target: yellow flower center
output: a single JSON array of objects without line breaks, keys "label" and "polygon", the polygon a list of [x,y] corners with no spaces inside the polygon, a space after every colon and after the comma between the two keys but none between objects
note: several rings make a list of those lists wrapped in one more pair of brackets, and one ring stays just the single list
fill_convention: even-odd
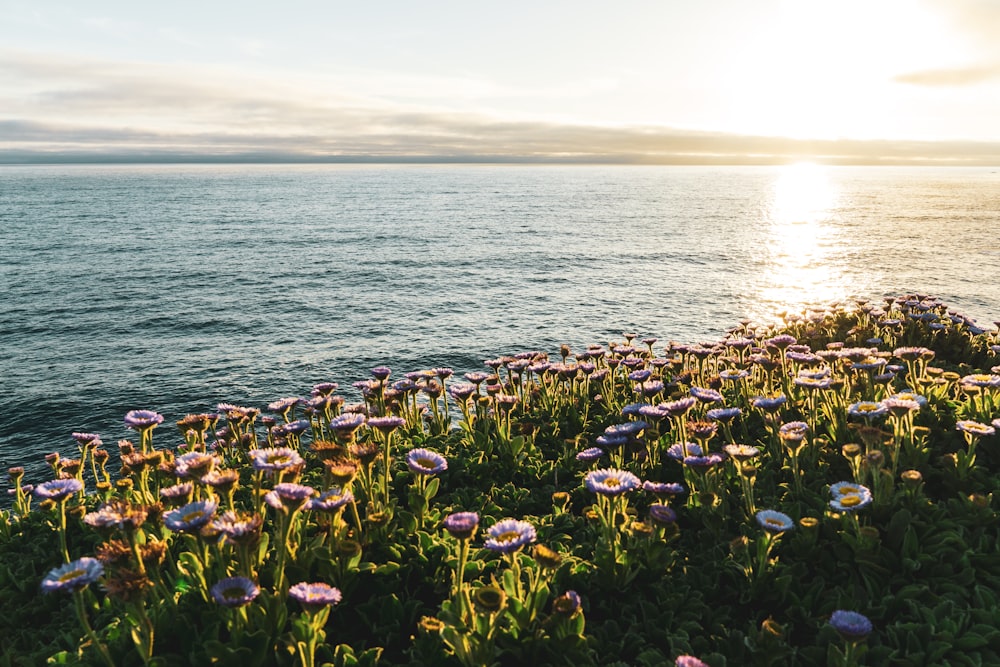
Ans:
[{"label": "yellow flower center", "polygon": [[853,507],[859,505],[862,501],[861,496],[852,494],[850,495],[846,495],[840,498],[840,504],[845,507]]},{"label": "yellow flower center", "polygon": [[87,572],[83,569],[79,568],[61,575],[58,580],[61,583],[65,583],[84,575]]}]

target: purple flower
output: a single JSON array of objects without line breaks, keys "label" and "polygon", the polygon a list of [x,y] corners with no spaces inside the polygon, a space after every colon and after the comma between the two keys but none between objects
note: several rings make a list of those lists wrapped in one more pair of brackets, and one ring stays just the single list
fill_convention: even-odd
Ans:
[{"label": "purple flower", "polygon": [[677,461],[681,461],[688,456],[700,456],[703,452],[701,446],[696,443],[689,442],[685,443],[675,443],[668,448],[665,452],[666,456]]},{"label": "purple flower", "polygon": [[380,381],[384,381],[390,377],[391,373],[391,369],[385,366],[379,366],[371,369],[371,373],[373,377]]},{"label": "purple flower", "polygon": [[417,448],[410,451],[406,457],[407,465],[412,472],[423,475],[432,475],[440,473],[448,468],[447,460],[441,455],[431,450],[423,448]]},{"label": "purple flower", "polygon": [[281,471],[304,464],[302,457],[293,449],[286,447],[275,447],[273,448],[263,448],[251,450],[248,455],[255,470],[270,472]]},{"label": "purple flower", "polygon": [[689,655],[683,655],[676,658],[675,663],[675,667],[709,667],[708,664],[693,656]]},{"label": "purple flower", "polygon": [[300,582],[289,588],[288,595],[299,602],[308,611],[316,611],[324,607],[336,605],[341,601],[342,595],[340,590],[323,582],[311,583]]},{"label": "purple flower", "polygon": [[763,396],[754,398],[752,401],[753,406],[766,412],[774,412],[782,407],[787,402],[787,398],[782,394],[779,395],[768,397]]},{"label": "purple flower", "polygon": [[302,399],[298,397],[289,397],[280,399],[269,404],[267,407],[270,412],[279,414],[283,414],[295,406],[302,402]]},{"label": "purple flower", "polygon": [[857,612],[842,610],[837,610],[832,615],[830,619],[830,623],[839,634],[845,639],[851,641],[858,641],[864,639],[872,632],[873,628],[871,621],[865,616]]},{"label": "purple flower", "polygon": [[794,421],[782,425],[779,429],[779,436],[782,441],[796,443],[801,442],[805,437],[809,431],[809,426],[804,422]]},{"label": "purple flower", "polygon": [[286,509],[295,510],[303,507],[310,498],[316,493],[312,487],[295,483],[280,483],[275,485],[273,489],[264,495],[264,501],[272,508],[278,510]]},{"label": "purple flower", "polygon": [[223,578],[212,586],[210,591],[213,598],[217,603],[227,607],[242,607],[253,601],[258,595],[260,591],[257,585],[248,578],[240,576]]},{"label": "purple flower", "polygon": [[340,434],[347,435],[351,435],[366,422],[366,415],[358,413],[344,413],[331,420],[330,424],[330,428]]},{"label": "purple flower", "polygon": [[583,462],[592,462],[598,460],[604,455],[604,451],[599,447],[591,447],[581,451],[576,454],[576,460]]},{"label": "purple flower", "polygon": [[212,519],[219,504],[215,501],[195,501],[167,513],[163,517],[164,526],[175,532],[193,532],[198,530]]},{"label": "purple flower", "polygon": [[677,517],[676,512],[671,508],[664,504],[654,503],[649,506],[648,511],[649,518],[656,524],[662,526],[671,524],[675,522]]},{"label": "purple flower", "polygon": [[506,518],[493,525],[487,532],[488,537],[484,544],[485,548],[505,554],[511,554],[527,544],[536,541],[536,530],[530,523],[512,518]]},{"label": "purple flower", "polygon": [[367,425],[371,428],[378,430],[383,433],[390,433],[402,426],[406,423],[405,419],[401,417],[393,415],[377,417],[368,418]]},{"label": "purple flower", "polygon": [[699,400],[692,396],[688,396],[676,400],[667,402],[660,405],[663,408],[673,417],[678,417],[687,413]]},{"label": "purple flower", "polygon": [[780,349],[784,349],[791,345],[796,343],[797,341],[795,337],[787,334],[780,334],[764,341],[765,344],[770,347],[774,347]]},{"label": "purple flower", "polygon": [[972,436],[979,437],[994,435],[995,430],[992,426],[984,424],[971,420],[961,420],[956,423],[956,429]]},{"label": "purple flower", "polygon": [[40,500],[46,500],[61,501],[76,493],[80,492],[83,488],[83,484],[75,478],[66,478],[47,481],[40,484],[34,488],[34,496]]},{"label": "purple flower", "polygon": [[858,418],[862,418],[869,421],[882,418],[888,413],[888,409],[884,404],[868,401],[862,401],[851,404],[848,408],[848,413],[851,417]]},{"label": "purple flower", "polygon": [[707,418],[714,421],[729,422],[741,415],[742,412],[740,408],[736,407],[730,407],[728,408],[717,408],[708,410],[706,413]]},{"label": "purple flower", "polygon": [[466,382],[461,382],[450,385],[448,389],[449,394],[458,401],[463,402],[467,401],[472,395],[476,393],[476,385]]},{"label": "purple flower", "polygon": [[458,539],[470,539],[475,533],[479,523],[479,515],[474,512],[458,512],[450,514],[443,520],[442,524],[446,531],[454,537]]},{"label": "purple flower", "polygon": [[124,420],[125,426],[133,430],[142,431],[156,426],[163,422],[164,418],[161,414],[148,410],[132,410],[125,415]]},{"label": "purple flower", "polygon": [[684,486],[678,483],[667,483],[648,481],[643,481],[642,488],[646,491],[658,496],[673,496],[678,495],[684,492]]},{"label": "purple flower", "polygon": [[742,444],[729,444],[722,447],[725,453],[732,458],[738,461],[748,460],[759,455],[759,449],[753,446]]},{"label": "purple flower", "polygon": [[780,534],[788,531],[794,529],[794,522],[787,514],[773,510],[762,510],[756,513],[756,520],[759,526],[765,531],[771,534]]},{"label": "purple flower", "polygon": [[638,477],[631,472],[615,469],[600,469],[588,473],[585,477],[584,481],[586,488],[590,491],[601,495],[616,496],[633,490],[639,487],[641,483]]},{"label": "purple flower", "polygon": [[82,590],[95,581],[103,574],[104,569],[102,564],[99,560],[89,557],[84,557],[74,561],[70,562],[53,569],[46,575],[41,584],[42,593],[48,593],[57,591],[76,592]]},{"label": "purple flower", "polygon": [[340,487],[335,487],[323,492],[318,496],[310,499],[306,505],[307,510],[326,512],[332,512],[340,509],[354,500],[353,494],[348,490],[343,489]]},{"label": "purple flower", "polygon": [[690,392],[691,396],[692,396],[703,403],[714,403],[723,401],[723,397],[721,393],[713,389],[697,387],[691,387]]},{"label": "purple flower", "polygon": [[103,444],[99,435],[91,433],[73,432],[71,436],[80,446],[93,445],[99,446]]},{"label": "purple flower", "polygon": [[552,606],[553,612],[562,616],[571,617],[575,616],[579,611],[581,607],[581,598],[577,592],[570,590],[561,595],[554,600]]},{"label": "purple flower", "polygon": [[212,528],[233,541],[239,543],[256,537],[263,523],[262,517],[257,514],[241,515],[232,510],[228,510],[211,521]]}]

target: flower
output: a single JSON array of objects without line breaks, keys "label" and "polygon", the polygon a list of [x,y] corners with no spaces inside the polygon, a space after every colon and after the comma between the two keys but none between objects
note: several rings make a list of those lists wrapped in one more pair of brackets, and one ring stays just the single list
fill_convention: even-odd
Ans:
[{"label": "flower", "polygon": [[148,511],[145,506],[139,505],[132,505],[120,500],[113,500],[101,506],[97,511],[86,514],[83,518],[84,523],[94,528],[124,528],[136,529],[146,521]]},{"label": "flower", "polygon": [[293,449],[286,447],[257,448],[248,452],[252,467],[256,470],[270,472],[281,471],[304,464],[302,457]]},{"label": "flower", "polygon": [[695,386],[690,389],[691,396],[704,403],[714,403],[723,401],[723,397],[721,393],[716,390],[708,388],[703,388]]},{"label": "flower", "polygon": [[505,518],[492,526],[487,533],[488,537],[484,544],[485,548],[505,554],[511,554],[527,544],[536,541],[536,530],[530,523],[512,518]]},{"label": "flower", "polygon": [[794,528],[794,522],[787,514],[773,510],[762,510],[756,513],[756,520],[762,529],[771,534],[780,534],[788,531]]},{"label": "flower", "polygon": [[340,509],[354,500],[353,494],[349,490],[345,490],[339,487],[334,487],[321,493],[318,497],[312,498],[306,503],[306,510],[332,512]]},{"label": "flower", "polygon": [[740,408],[736,407],[731,407],[727,408],[719,408],[711,409],[706,412],[706,417],[711,420],[716,421],[729,422],[741,415],[742,412]]},{"label": "flower", "polygon": [[198,530],[212,519],[218,505],[216,501],[205,500],[192,502],[165,514],[163,518],[164,526],[174,532],[192,532]]},{"label": "flower", "polygon": [[390,433],[407,423],[404,418],[394,415],[380,417],[373,417],[368,419],[367,423],[369,427],[376,429],[383,433]]},{"label": "flower", "polygon": [[83,488],[83,484],[75,478],[66,478],[47,481],[37,485],[34,489],[34,496],[40,500],[46,500],[61,501],[76,493],[80,492]]},{"label": "flower", "polygon": [[82,590],[95,581],[104,573],[104,567],[99,560],[89,557],[84,557],[53,569],[46,575],[41,584],[43,593],[48,593],[58,591],[76,592]]},{"label": "flower", "polygon": [[304,506],[311,496],[315,495],[315,491],[312,487],[296,483],[280,483],[275,485],[273,489],[264,495],[264,501],[272,508],[278,510],[287,509],[292,510],[296,510]]},{"label": "flower", "polygon": [[148,410],[132,410],[127,413],[124,418],[125,426],[133,430],[141,431],[152,428],[163,422],[164,418],[161,414]]},{"label": "flower", "polygon": [[175,461],[174,471],[176,476],[180,478],[185,478],[193,475],[200,478],[212,470],[218,461],[216,457],[210,454],[196,451],[192,451],[177,457]]},{"label": "flower", "polygon": [[668,506],[663,504],[655,503],[649,506],[648,511],[649,518],[656,524],[662,526],[668,525],[674,523],[677,517],[676,512]]},{"label": "flower", "polygon": [[684,486],[678,483],[667,483],[648,481],[644,481],[642,485],[643,490],[658,496],[673,496],[678,495],[684,492]]},{"label": "flower", "polygon": [[260,534],[263,522],[263,518],[258,514],[239,514],[233,510],[229,510],[211,521],[211,526],[213,530],[225,536],[230,540],[238,544],[255,542]]},{"label": "flower", "polygon": [[585,478],[585,485],[589,491],[603,495],[616,496],[635,489],[639,487],[641,483],[638,477],[631,472],[614,469],[600,469],[588,473]]},{"label": "flower", "polygon": [[973,436],[980,437],[994,435],[995,430],[992,426],[983,424],[972,420],[961,420],[956,423],[956,429]]},{"label": "flower", "polygon": [[675,667],[709,667],[708,664],[693,656],[689,655],[683,655],[676,658],[675,663]]},{"label": "flower", "polygon": [[850,405],[848,408],[848,414],[852,417],[859,418],[863,418],[867,420],[879,419],[886,415],[889,408],[882,403],[867,401],[861,401]]},{"label": "flower", "polygon": [[839,482],[830,486],[830,493],[835,499],[845,495],[862,495],[870,492],[868,488],[862,485],[846,481],[844,482]]},{"label": "flower", "polygon": [[684,443],[673,443],[665,452],[666,456],[677,461],[681,461],[688,456],[701,456],[704,452],[699,444],[690,442]]},{"label": "flower", "polygon": [[581,607],[581,598],[575,591],[569,590],[558,597],[554,600],[552,606],[553,612],[562,616],[571,617],[575,616],[579,611]]},{"label": "flower", "polygon": [[322,582],[312,583],[301,582],[290,587],[288,592],[289,596],[298,601],[308,611],[315,611],[321,608],[338,604],[342,598],[341,590]]},{"label": "flower", "polygon": [[[847,482],[831,486],[831,492],[834,497],[829,503],[831,508],[836,511],[850,513],[862,509],[871,503],[873,499],[871,492],[868,488],[861,485],[852,485]],[[852,490],[852,486],[857,488]]]},{"label": "flower", "polygon": [[779,429],[779,436],[782,441],[796,443],[801,442],[805,437],[809,430],[809,426],[804,422],[798,421],[794,421],[782,425]]},{"label": "flower", "polygon": [[598,460],[604,455],[604,451],[599,447],[591,447],[581,451],[576,454],[576,460],[584,462],[592,462]]},{"label": "flower", "polygon": [[407,465],[412,472],[422,475],[432,475],[440,473],[448,468],[447,460],[441,455],[431,450],[423,448],[415,448],[408,453],[406,457]]},{"label": "flower", "polygon": [[443,520],[442,525],[452,536],[458,539],[470,539],[475,534],[480,518],[476,512],[458,512],[450,514]]},{"label": "flower", "polygon": [[768,397],[764,396],[757,397],[752,400],[752,405],[756,408],[760,409],[766,412],[774,412],[781,408],[787,401],[787,398],[782,394]]},{"label": "flower", "polygon": [[865,616],[857,612],[842,610],[837,610],[832,614],[829,622],[834,628],[844,639],[852,641],[858,641],[864,639],[872,632],[873,628],[871,621]]},{"label": "flower", "polygon": [[344,413],[332,419],[329,424],[330,428],[338,434],[344,436],[350,436],[367,421],[366,415],[359,413]]},{"label": "flower", "polygon": [[738,461],[744,461],[759,455],[759,449],[753,446],[744,444],[729,444],[722,447],[725,453],[732,458]]},{"label": "flower", "polygon": [[214,600],[221,605],[229,607],[242,607],[253,601],[258,595],[260,591],[258,586],[248,578],[240,576],[223,578],[212,586],[210,591]]}]

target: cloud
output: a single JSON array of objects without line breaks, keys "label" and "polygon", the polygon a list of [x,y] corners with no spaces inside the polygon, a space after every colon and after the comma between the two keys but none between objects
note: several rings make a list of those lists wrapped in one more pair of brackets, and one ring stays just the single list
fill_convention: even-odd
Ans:
[{"label": "cloud", "polygon": [[337,80],[261,72],[253,74],[219,68],[117,63],[0,51],[0,162],[110,160],[403,161],[563,161],[639,163],[764,163],[817,158],[836,163],[917,163],[1000,164],[999,144],[866,141],[811,141],[682,130],[663,126],[617,126],[560,123],[534,118],[512,120],[481,111],[461,111],[354,92]]},{"label": "cloud", "polygon": [[924,70],[902,74],[894,77],[894,81],[906,84],[935,87],[944,86],[969,86],[1000,79],[1000,63],[994,63],[967,67]]}]

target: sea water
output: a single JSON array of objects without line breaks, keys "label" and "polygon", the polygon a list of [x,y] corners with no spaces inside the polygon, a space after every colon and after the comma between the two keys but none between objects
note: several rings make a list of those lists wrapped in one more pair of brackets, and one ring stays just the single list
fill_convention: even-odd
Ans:
[{"label": "sea water", "polygon": [[[685,342],[715,340],[742,318],[771,323],[780,313],[907,292],[931,294],[989,327],[1000,317],[1000,168],[754,167],[244,165],[0,166],[0,466],[26,465],[28,482],[45,479],[44,453],[75,454],[72,431],[98,432],[108,446],[131,434],[121,422],[126,411],[137,408],[159,410],[170,424],[188,413],[211,411],[220,401],[259,407],[284,396],[306,395],[316,382],[337,381],[350,401],[358,398],[351,386],[377,364],[401,373],[433,367],[481,371],[484,359],[511,353],[621,340],[623,332]],[[163,446],[180,442],[177,432],[161,434]]]}]

